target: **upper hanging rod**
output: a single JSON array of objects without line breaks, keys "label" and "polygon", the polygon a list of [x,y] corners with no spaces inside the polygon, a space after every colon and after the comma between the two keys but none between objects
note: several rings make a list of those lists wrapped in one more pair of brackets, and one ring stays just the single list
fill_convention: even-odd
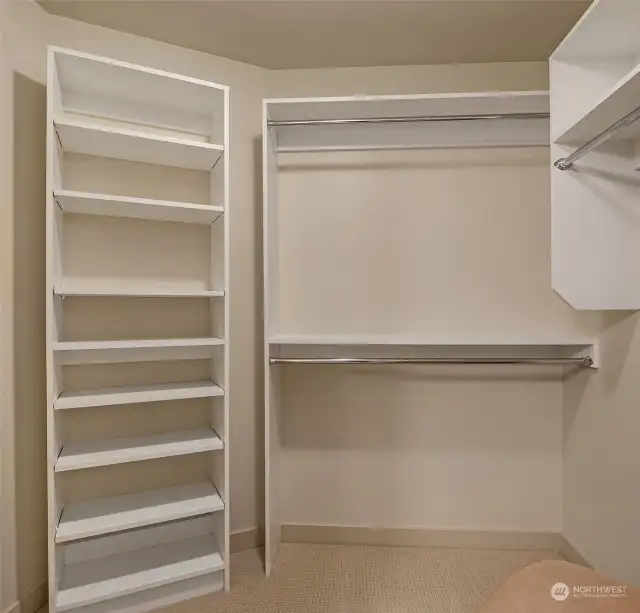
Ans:
[{"label": "upper hanging rod", "polygon": [[593,366],[593,358],[589,356],[584,357],[564,358],[515,357],[511,358],[484,358],[480,357],[474,358],[382,358],[378,357],[366,358],[355,358],[351,357],[341,358],[281,358],[273,357],[269,359],[270,364],[330,364],[334,365],[363,364],[481,364],[533,364],[556,365],[572,365],[588,367]]},{"label": "upper hanging rod", "polygon": [[550,117],[549,113],[538,113],[531,112],[527,113],[505,113],[454,115],[415,116],[403,117],[374,117],[368,118],[364,117],[352,118],[317,119],[297,120],[268,120],[267,125],[271,127],[327,125],[358,124],[395,123],[420,122],[474,121],[479,120],[490,120],[511,119],[515,120],[534,119],[547,119]]},{"label": "upper hanging rod", "polygon": [[565,157],[559,159],[554,162],[554,166],[560,170],[567,170],[571,168],[573,163],[585,155],[598,146],[606,141],[623,128],[628,126],[634,123],[640,119],[640,106],[602,132],[577,149],[571,154]]}]

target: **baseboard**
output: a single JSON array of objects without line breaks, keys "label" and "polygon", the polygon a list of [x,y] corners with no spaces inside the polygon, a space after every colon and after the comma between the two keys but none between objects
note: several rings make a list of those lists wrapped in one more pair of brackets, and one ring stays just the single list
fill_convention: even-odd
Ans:
[{"label": "baseboard", "polygon": [[20,613],[36,613],[48,602],[48,586],[47,581],[44,581],[30,591],[25,598],[21,601]]},{"label": "baseboard", "polygon": [[259,547],[264,544],[263,532],[258,527],[236,532],[230,535],[230,549],[231,553]]},{"label": "baseboard", "polygon": [[21,613],[21,608],[20,604],[17,600],[2,613]]},{"label": "baseboard", "polygon": [[560,547],[560,551],[563,556],[567,561],[584,566],[588,568],[594,568],[588,561],[565,537],[561,535],[562,542]]},{"label": "baseboard", "polygon": [[550,532],[524,531],[460,530],[439,530],[416,528],[381,528],[338,526],[283,524],[282,529],[282,541],[292,543],[316,543],[362,545],[433,547],[450,548],[513,550],[515,549],[534,550],[546,549],[559,551],[565,542],[561,534]]}]

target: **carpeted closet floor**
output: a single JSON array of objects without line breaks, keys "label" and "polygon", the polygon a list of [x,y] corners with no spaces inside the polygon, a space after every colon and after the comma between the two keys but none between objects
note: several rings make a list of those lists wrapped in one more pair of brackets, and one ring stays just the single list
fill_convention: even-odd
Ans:
[{"label": "carpeted closet floor", "polygon": [[422,548],[289,544],[282,544],[275,574],[268,581],[264,576],[261,558],[256,550],[243,551],[232,555],[232,591],[228,594],[206,596],[162,609],[165,613],[472,613],[512,572],[533,562],[546,559],[563,559],[556,551],[500,551]]}]

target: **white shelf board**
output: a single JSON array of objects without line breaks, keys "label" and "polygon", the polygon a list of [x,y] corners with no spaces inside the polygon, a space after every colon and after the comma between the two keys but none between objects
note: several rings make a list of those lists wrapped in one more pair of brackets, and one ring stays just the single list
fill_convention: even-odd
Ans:
[{"label": "white shelf board", "polygon": [[182,431],[160,434],[137,438],[125,438],[111,439],[82,443],[73,443],[63,446],[55,466],[55,471],[58,472],[103,466],[211,451],[223,449],[223,443],[213,430],[203,429]]},{"label": "white shelf board", "polygon": [[177,74],[61,48],[52,47],[54,56],[62,106],[67,110],[89,114],[94,113],[115,117],[124,121],[139,121],[146,118],[169,127],[206,134],[211,131],[212,119],[218,113],[222,113],[224,92],[229,89],[225,86]]},{"label": "white shelf board", "polygon": [[546,358],[592,357],[594,369],[598,367],[598,346],[596,340],[583,338],[538,338],[534,337],[488,338],[447,338],[423,336],[395,335],[319,335],[274,335],[269,340],[271,357],[290,358],[367,357],[484,358],[514,358],[519,357]]},{"label": "white shelf board", "polygon": [[134,551],[76,563],[64,567],[55,606],[59,612],[85,606],[204,575],[224,569],[224,561],[219,553],[213,536],[208,535],[196,538],[149,547]]},{"label": "white shelf board", "polygon": [[[560,144],[571,144],[580,145],[588,141],[608,128],[617,121],[633,111],[640,105],[640,64],[638,64],[583,116],[557,138],[556,142]],[[631,139],[640,137],[640,121],[622,130],[611,138],[615,139]]]},{"label": "white shelf board", "polygon": [[121,297],[155,297],[178,298],[186,297],[193,298],[212,298],[224,296],[224,290],[185,289],[179,286],[156,283],[130,282],[126,285],[110,282],[73,279],[64,279],[54,284],[54,294],[64,296],[98,297],[102,296]]},{"label": "white shelf board", "polygon": [[135,386],[117,387],[94,390],[87,390],[64,392],[57,399],[54,404],[54,409],[59,410],[90,407],[166,401],[171,400],[192,399],[221,396],[225,395],[223,389],[211,381],[164,384],[142,386]]},{"label": "white shelf board", "polygon": [[224,576],[226,571],[219,571],[155,588],[145,589],[144,591],[82,607],[82,613],[141,613],[163,608],[175,603],[188,600],[224,590]]},{"label": "white shelf board", "polygon": [[67,213],[117,217],[198,224],[213,224],[223,213],[223,207],[215,206],[123,196],[64,190],[58,190],[54,192],[54,197],[63,212]]},{"label": "white shelf board", "polygon": [[198,170],[210,170],[216,163],[222,154],[224,146],[166,136],[161,136],[150,133],[107,126],[86,120],[79,120],[60,117],[54,120],[55,128],[64,151],[111,158]]},{"label": "white shelf board", "polygon": [[[465,147],[544,146],[549,145],[549,118],[540,117],[524,119],[503,118],[498,121],[491,119],[473,121],[360,123],[343,125],[305,125],[271,126],[271,132],[277,134],[276,147],[279,153],[311,151],[346,151],[430,149]],[[498,92],[437,94],[398,96],[373,96],[330,98],[271,99],[265,102],[268,119],[272,121],[288,121],[362,118],[433,117],[530,113],[549,114],[549,92],[533,91],[529,92]]]},{"label": "white shelf board", "polygon": [[60,543],[132,529],[220,511],[224,509],[224,504],[213,484],[209,482],[193,484],[140,492],[72,504],[65,506],[56,533],[56,542]]},{"label": "white shelf board", "polygon": [[224,346],[224,340],[219,338],[191,338],[185,339],[176,339],[87,341],[59,342],[53,343],[54,356],[60,365],[113,363],[120,362],[190,359],[206,359],[212,356],[213,349]]},{"label": "white shelf board", "polygon": [[525,113],[532,112],[549,113],[549,91],[512,91],[498,92],[485,92],[374,96],[326,97],[265,99],[269,119],[276,121],[287,120],[340,119],[359,117],[365,118],[384,117],[405,117],[431,115],[436,116],[482,114]]},{"label": "white shelf board", "polygon": [[350,346],[354,345],[440,347],[457,347],[462,348],[473,347],[586,347],[594,344],[594,339],[566,338],[546,338],[524,337],[501,338],[491,337],[484,338],[474,337],[466,339],[446,338],[416,335],[364,334],[349,335],[323,334],[295,334],[291,335],[276,335],[269,338],[270,345],[317,345]]}]

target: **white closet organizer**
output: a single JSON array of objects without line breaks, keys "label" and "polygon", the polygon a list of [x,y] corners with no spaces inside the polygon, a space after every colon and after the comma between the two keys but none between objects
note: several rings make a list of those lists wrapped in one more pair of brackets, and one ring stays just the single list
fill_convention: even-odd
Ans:
[{"label": "white closet organizer", "polygon": [[281,538],[279,478],[281,416],[279,409],[279,382],[281,369],[287,364],[425,364],[551,364],[576,367],[597,367],[597,346],[593,340],[576,338],[437,338],[422,335],[354,334],[313,334],[289,333],[283,312],[279,274],[278,154],[282,152],[367,151],[466,147],[549,146],[549,93],[535,91],[339,98],[265,99],[263,110],[264,199],[265,357],[266,387],[266,569],[271,572]]},{"label": "white closet organizer", "polygon": [[639,224],[640,178],[640,40],[638,25],[640,18],[640,3],[634,0],[598,0],[593,4],[550,58],[552,160],[556,165],[551,169],[552,191],[552,268],[554,289],[575,309],[640,309],[640,285],[637,280],[640,269],[640,228]]},{"label": "white closet organizer", "polygon": [[229,89],[225,86],[64,49],[50,48],[48,56],[47,267],[48,476],[49,514],[49,606],[51,611],[79,610],[88,613],[147,610],[196,595],[229,588],[229,372],[228,319]]}]

